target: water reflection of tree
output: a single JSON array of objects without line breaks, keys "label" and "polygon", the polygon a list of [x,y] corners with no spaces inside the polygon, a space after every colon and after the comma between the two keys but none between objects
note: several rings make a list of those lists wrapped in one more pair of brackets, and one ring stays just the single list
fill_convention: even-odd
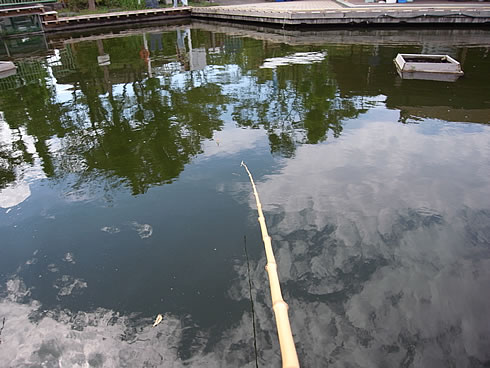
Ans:
[{"label": "water reflection of tree", "polygon": [[14,151],[7,148],[3,145],[0,145],[0,189],[4,189],[8,184],[15,181],[17,177],[15,170],[15,167],[21,164],[22,160],[16,155]]},{"label": "water reflection of tree", "polygon": [[[86,168],[82,174],[90,177],[93,172],[101,173],[119,178],[128,184],[134,194],[143,193],[152,185],[170,182],[176,178],[193,156],[201,152],[201,144],[203,139],[212,137],[214,130],[220,129],[222,122],[219,117],[225,100],[218,85],[208,84],[198,87],[194,86],[192,73],[185,73],[181,75],[183,86],[173,85],[170,77],[146,78],[146,69],[145,60],[139,57],[142,43],[137,36],[118,40],[105,40],[103,46],[87,42],[77,54],[83,55],[78,60],[81,76],[76,76],[76,82],[85,100],[87,111],[91,125],[86,135],[88,139],[76,139],[70,142],[70,151],[83,158]],[[94,67],[94,61],[102,48],[111,55],[111,65],[100,68]],[[84,113],[83,109],[79,109],[77,120],[81,120]],[[115,92],[113,83],[117,85],[119,92]]]},{"label": "water reflection of tree", "polygon": [[13,143],[13,152],[21,152],[23,162],[30,164],[34,162],[32,154],[28,153],[26,145],[22,137],[21,128],[25,128],[25,133],[36,138],[34,144],[37,152],[42,161],[43,169],[48,178],[55,175],[53,161],[47,142],[54,135],[62,137],[66,134],[67,128],[64,123],[66,120],[67,108],[57,101],[56,91],[54,86],[50,81],[47,70],[44,64],[37,62],[41,73],[36,79],[35,83],[29,83],[15,89],[0,92],[0,108],[4,113],[4,118],[8,122],[10,129],[14,132],[16,137]]},{"label": "water reflection of tree", "polygon": [[[201,87],[184,91],[166,90],[169,94],[162,93],[161,81],[157,78],[133,83],[134,96],[122,96],[112,99],[111,104],[116,112],[111,123],[103,127],[103,134],[97,135],[95,145],[82,150],[81,155],[85,158],[88,168],[111,173],[128,182],[134,194],[144,193],[150,185],[170,182],[178,176],[190,159],[201,151],[201,143],[203,139],[212,137],[213,131],[219,129],[222,123],[219,118],[220,111],[212,104],[213,96],[220,93],[216,86]],[[127,107],[133,105],[131,115],[127,115]]]},{"label": "water reflection of tree", "polygon": [[[218,85],[194,83],[195,73],[181,73],[179,84],[173,84],[171,77],[147,78],[145,60],[138,57],[142,44],[139,36],[121,39],[79,43],[69,46],[76,69],[72,73],[57,75],[57,84],[72,85],[72,89],[66,102],[60,102],[54,82],[49,76],[47,66],[42,67],[45,73],[39,83],[0,93],[0,105],[12,130],[23,125],[28,134],[34,137],[37,152],[41,158],[47,175],[63,177],[69,174],[76,174],[75,187],[91,181],[96,177],[115,178],[117,182],[125,182],[135,194],[144,193],[150,186],[172,181],[179,175],[191,158],[201,152],[202,139],[212,138],[213,132],[221,127],[220,114],[226,101]],[[97,66],[97,56],[106,51],[111,55],[111,65],[101,67]],[[58,152],[49,151],[49,139],[60,140]],[[8,182],[13,181],[10,168],[2,177]],[[4,149],[1,156],[11,156]]]},{"label": "water reflection of tree", "polygon": [[335,80],[329,76],[326,66],[326,62],[316,64],[282,67],[272,70],[260,70],[252,77],[254,89],[248,93],[241,93],[240,98],[236,103],[233,115],[235,120],[242,126],[256,128],[260,126],[267,130],[272,152],[288,157],[294,155],[296,144],[315,144],[326,140],[330,131],[335,138],[342,133],[342,121],[348,118],[352,118],[364,111],[355,98],[341,98],[338,94]]},{"label": "water reflection of tree", "polygon": [[[101,176],[125,183],[136,194],[145,192],[150,186],[170,182],[175,179],[194,156],[200,153],[203,139],[212,138],[214,132],[222,127],[221,115],[227,105],[231,106],[233,119],[242,127],[263,128],[267,131],[272,152],[287,157],[293,156],[298,144],[323,142],[330,133],[336,138],[341,134],[343,119],[354,117],[362,111],[355,97],[340,97],[336,83],[328,71],[328,60],[317,64],[282,67],[275,70],[258,69],[265,58],[286,55],[299,51],[313,51],[309,46],[297,47],[265,43],[255,40],[200,33],[193,39],[201,46],[213,47],[214,52],[207,57],[215,64],[238,66],[239,74],[226,76],[227,81],[216,83],[207,70],[185,72],[156,78],[148,77],[148,60],[141,57],[143,37],[139,35],[122,38],[83,42],[66,45],[73,67],[70,72],[58,73],[56,68],[51,69],[56,81],[50,78],[48,65],[44,65],[44,75],[38,83],[1,93],[0,107],[12,129],[24,125],[27,133],[34,137],[37,152],[42,160],[47,177],[62,177],[75,173],[80,185]],[[168,33],[151,63],[155,70],[169,62],[175,62],[176,33]],[[110,65],[98,66],[97,57],[106,53],[110,55]],[[48,149],[50,139],[61,140],[59,152]],[[62,102],[55,85],[73,86],[70,91],[64,90]],[[231,85],[233,89],[223,90],[223,85]],[[222,50],[216,54],[216,46]]]}]

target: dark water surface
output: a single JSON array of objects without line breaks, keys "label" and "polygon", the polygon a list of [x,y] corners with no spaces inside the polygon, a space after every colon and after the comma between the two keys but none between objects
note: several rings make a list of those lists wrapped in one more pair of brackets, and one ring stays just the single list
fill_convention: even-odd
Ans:
[{"label": "dark water surface", "polygon": [[[272,237],[300,359],[303,367],[488,367],[490,363],[490,51],[488,30],[412,30],[301,32],[269,31],[195,23],[102,34],[61,36],[41,41],[43,49],[10,41],[7,47],[18,67],[17,74],[0,80],[0,366],[10,367],[256,367],[252,318],[256,318],[258,366],[280,367],[279,349],[271,310],[264,256],[250,183],[239,162],[246,161],[255,176]],[[391,60],[399,53],[447,53],[461,62],[466,75],[454,83],[400,79]],[[255,315],[252,311],[244,245],[246,236]],[[164,314],[164,321],[154,329],[151,324],[158,313]]]}]

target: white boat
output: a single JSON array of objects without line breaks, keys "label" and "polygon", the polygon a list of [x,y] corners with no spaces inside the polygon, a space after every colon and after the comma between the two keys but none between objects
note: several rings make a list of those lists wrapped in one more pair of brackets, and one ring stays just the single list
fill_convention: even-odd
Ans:
[{"label": "white boat", "polygon": [[422,79],[429,80],[454,81],[464,74],[464,73],[461,69],[460,63],[448,55],[409,54],[398,54],[394,61],[398,72],[403,79]]}]

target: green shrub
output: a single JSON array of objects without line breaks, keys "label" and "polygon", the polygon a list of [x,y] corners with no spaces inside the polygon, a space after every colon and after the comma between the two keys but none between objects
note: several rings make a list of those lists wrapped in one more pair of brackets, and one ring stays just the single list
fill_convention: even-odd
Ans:
[{"label": "green shrub", "polygon": [[76,12],[80,11],[80,10],[88,8],[88,1],[86,0],[67,0],[66,3],[69,9]]},{"label": "green shrub", "polygon": [[145,2],[144,0],[140,0],[140,4],[138,4],[138,0],[116,0],[118,1],[120,5],[119,6],[124,9],[131,10],[136,9],[140,9],[145,7]]},{"label": "green shrub", "polygon": [[122,7],[121,2],[121,0],[103,0],[102,3],[107,7],[112,9],[113,8],[120,8]]},{"label": "green shrub", "polygon": [[[141,9],[145,8],[145,0],[139,0],[139,5],[137,0],[96,0],[96,7],[104,7],[108,9],[121,9],[130,10]],[[66,4],[70,11],[77,12],[88,8],[88,0],[65,0],[65,4]]]}]

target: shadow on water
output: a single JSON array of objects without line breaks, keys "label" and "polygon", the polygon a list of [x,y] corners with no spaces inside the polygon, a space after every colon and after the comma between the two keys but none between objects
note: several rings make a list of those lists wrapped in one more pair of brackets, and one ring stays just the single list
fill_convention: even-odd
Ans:
[{"label": "shadow on water", "polygon": [[[259,233],[248,201],[249,185],[237,166],[244,156],[253,163],[277,252],[279,268],[301,359],[305,366],[363,366],[363,361],[377,367],[444,366],[484,367],[490,361],[484,311],[489,301],[478,295],[488,279],[489,205],[485,194],[490,107],[487,91],[489,80],[488,30],[375,30],[289,31],[196,22],[162,27],[55,36],[46,39],[47,51],[27,59],[21,49],[11,55],[18,68],[17,74],[0,80],[0,192],[2,244],[0,250],[1,287],[0,316],[7,315],[0,350],[12,365],[69,363],[94,366],[255,366],[253,326],[255,320],[259,366],[277,366],[279,355],[266,281]],[[401,80],[391,61],[398,52],[447,53],[460,61],[466,76],[454,83]],[[30,331],[31,346],[25,354],[17,354],[14,338],[23,338],[23,331]],[[150,327],[155,313],[166,313],[161,327]],[[250,260],[246,262],[242,240],[245,233]],[[251,293],[255,316],[250,312]]]}]

